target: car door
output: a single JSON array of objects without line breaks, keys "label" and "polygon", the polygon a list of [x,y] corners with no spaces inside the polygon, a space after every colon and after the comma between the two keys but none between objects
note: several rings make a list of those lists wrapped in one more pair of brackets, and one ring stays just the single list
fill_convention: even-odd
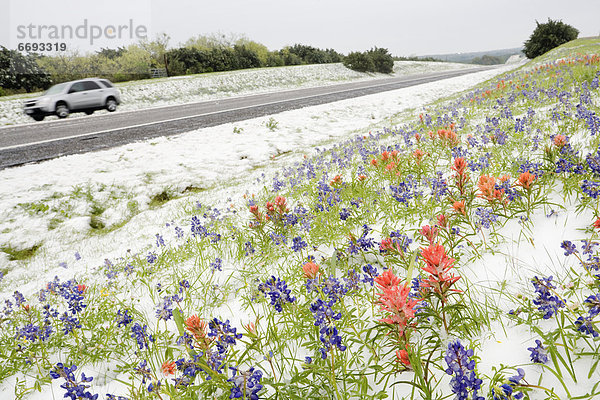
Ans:
[{"label": "car door", "polygon": [[85,108],[94,108],[101,107],[104,93],[104,88],[97,83],[93,81],[83,81],[82,83],[84,88]]},{"label": "car door", "polygon": [[71,110],[82,109],[80,108],[85,108],[86,100],[87,95],[84,90],[83,82],[74,82],[71,86],[67,93],[67,99],[66,99]]}]

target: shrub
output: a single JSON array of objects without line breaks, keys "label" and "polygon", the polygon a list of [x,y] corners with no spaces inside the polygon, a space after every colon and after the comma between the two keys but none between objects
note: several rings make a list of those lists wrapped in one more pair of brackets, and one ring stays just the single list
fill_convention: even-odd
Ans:
[{"label": "shrub", "polygon": [[373,61],[366,52],[351,52],[346,57],[343,62],[344,66],[353,70],[360,72],[375,72],[375,66]]},{"label": "shrub", "polygon": [[393,73],[393,58],[386,48],[374,48],[365,52],[352,52],[344,59],[343,63],[346,67],[359,72],[368,72]]},{"label": "shrub", "polygon": [[10,50],[0,45],[0,87],[7,89],[11,89],[16,90],[23,89],[29,93],[37,89],[45,89],[49,87],[52,82],[48,73],[36,63],[38,56],[34,55],[24,55],[14,50]]},{"label": "shrub", "polygon": [[375,47],[367,52],[367,54],[373,62],[374,66],[374,71],[388,74],[393,72],[393,64],[394,66],[393,58],[386,48],[379,48]]},{"label": "shrub", "polygon": [[528,40],[524,44],[524,53],[530,60],[541,55],[560,45],[576,39],[578,37],[579,31],[571,25],[566,24],[561,21],[556,21],[549,19],[547,23],[540,23],[536,21],[537,26]]}]

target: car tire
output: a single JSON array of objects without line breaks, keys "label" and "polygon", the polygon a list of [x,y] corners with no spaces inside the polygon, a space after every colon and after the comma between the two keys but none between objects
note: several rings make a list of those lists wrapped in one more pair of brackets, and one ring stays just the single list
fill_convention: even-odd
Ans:
[{"label": "car tire", "polygon": [[86,113],[84,114],[88,115],[92,115],[94,112],[94,110],[88,110],[84,112]]},{"label": "car tire", "polygon": [[106,103],[106,107],[107,111],[112,112],[116,111],[117,107],[117,101],[113,98],[111,97],[107,99]]},{"label": "car tire", "polygon": [[66,104],[61,102],[56,105],[56,109],[55,112],[57,116],[61,119],[67,118],[70,112],[70,111],[67,105]]},{"label": "car tire", "polygon": [[31,117],[36,121],[43,121],[45,117],[44,115],[32,115]]}]

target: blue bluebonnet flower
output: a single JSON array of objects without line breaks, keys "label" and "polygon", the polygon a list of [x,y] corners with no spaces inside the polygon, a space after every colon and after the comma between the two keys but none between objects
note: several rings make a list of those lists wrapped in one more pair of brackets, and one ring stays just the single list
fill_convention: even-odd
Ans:
[{"label": "blue bluebonnet flower", "polygon": [[314,325],[319,327],[320,339],[324,346],[320,350],[322,359],[327,359],[327,354],[331,349],[335,345],[340,351],[344,351],[346,347],[342,343],[337,329],[334,324],[334,321],[341,319],[341,313],[337,313],[333,311],[332,307],[335,303],[335,300],[330,299],[327,303],[321,299],[317,299],[315,303],[311,304],[310,309],[315,319]]},{"label": "blue bluebonnet flower", "polygon": [[214,262],[210,263],[209,268],[210,266],[211,270],[213,273],[218,270],[218,271],[222,271],[222,261],[219,257],[215,258]]},{"label": "blue bluebonnet flower", "polygon": [[[189,289],[190,287],[189,281],[188,281],[185,279],[184,279],[179,282],[179,294],[183,293],[183,291]],[[176,300],[174,299],[173,299],[174,301]]]},{"label": "blue bluebonnet flower", "polygon": [[598,337],[600,334],[595,330],[594,325],[591,317],[585,317],[581,316],[574,322],[575,326],[578,331],[587,335],[591,335],[594,337]]},{"label": "blue bluebonnet flower", "polygon": [[194,216],[191,220],[191,233],[195,236],[205,237],[209,234],[208,233],[207,229],[203,226],[200,220],[197,216]]},{"label": "blue bluebonnet flower", "polygon": [[367,251],[375,246],[375,242],[373,238],[366,237],[372,230],[366,223],[363,227],[363,232],[361,236],[357,239],[352,236],[350,236],[348,251],[351,254],[358,254],[360,250]]},{"label": "blue bluebonnet flower", "polygon": [[142,350],[145,348],[149,348],[148,343],[154,341],[152,335],[147,334],[147,324],[142,327],[139,323],[135,323],[131,328],[132,333],[131,336],[132,338],[136,339],[139,349]]},{"label": "blue bluebonnet flower", "polygon": [[349,210],[343,207],[339,214],[341,220],[345,221],[349,218],[351,214]]},{"label": "blue bluebonnet flower", "polygon": [[565,305],[564,301],[552,293],[551,289],[557,288],[551,283],[553,277],[543,278],[539,278],[535,276],[532,283],[538,296],[537,298],[533,300],[534,305],[538,306],[538,310],[544,313],[543,318],[547,319],[551,318],[558,309],[564,307]]},{"label": "blue bluebonnet flower", "polygon": [[147,380],[152,380],[152,372],[147,366],[147,360],[142,360],[137,367],[134,367],[134,372],[142,377],[142,384],[145,384]]},{"label": "blue bluebonnet flower", "polygon": [[305,363],[308,364],[312,364],[312,358],[308,356],[306,356],[305,359]]},{"label": "blue bluebonnet flower", "polygon": [[88,399],[95,400],[98,398],[98,394],[93,394],[86,390],[91,386],[85,384],[92,381],[93,377],[86,377],[84,372],[81,374],[81,378],[78,382],[74,375],[74,371],[78,368],[75,364],[68,368],[61,363],[57,363],[49,373],[52,379],[58,379],[62,378],[66,381],[59,386],[67,391],[64,396],[73,400]]},{"label": "blue bluebonnet flower", "polygon": [[172,317],[173,307],[173,302],[171,296],[167,296],[163,298],[163,300],[157,305],[156,310],[156,316],[159,320],[163,320],[167,321],[168,320]]},{"label": "blue bluebonnet flower", "polygon": [[391,194],[393,198],[399,202],[404,204],[408,207],[410,199],[415,199],[422,196],[422,192],[418,190],[419,186],[418,181],[410,174],[405,180],[397,185],[390,185]]},{"label": "blue bluebonnet flower", "polygon": [[585,300],[584,301],[584,305],[586,305],[589,309],[588,313],[589,313],[590,318],[594,318],[596,316],[600,313],[600,293],[595,295],[591,295]]},{"label": "blue bluebonnet flower", "polygon": [[582,182],[581,187],[582,191],[591,198],[596,199],[600,196],[600,182],[591,181],[586,179]]},{"label": "blue bluebonnet flower", "polygon": [[[484,156],[480,157],[478,161],[470,161],[468,165],[469,165],[469,169],[474,172],[477,171],[482,171],[489,168],[490,166],[491,153],[486,153]],[[487,136],[483,136],[483,138],[487,139]]]},{"label": "blue bluebonnet flower", "polygon": [[481,387],[482,380],[478,378],[475,372],[475,362],[472,358],[474,354],[472,349],[465,349],[459,340],[448,343],[448,348],[444,359],[448,367],[445,372],[449,375],[453,375],[450,384],[452,390],[456,395],[456,399],[461,400],[465,400],[469,398],[469,392],[472,391],[472,400],[486,400],[477,394]]},{"label": "blue bluebonnet flower", "polygon": [[361,282],[361,278],[359,273],[355,269],[352,269],[348,270],[347,275],[343,278],[345,283],[345,290],[348,291],[358,290],[359,288],[359,283]]},{"label": "blue bluebonnet flower", "polygon": [[233,372],[233,376],[227,381],[234,384],[229,397],[231,399],[238,398],[252,400],[259,400],[258,392],[264,387],[260,383],[263,374],[261,370],[251,367],[248,371],[240,372],[237,368],[229,367]]},{"label": "blue bluebonnet flower", "polygon": [[159,380],[154,381],[154,380],[149,384],[147,389],[149,393],[156,392],[158,391],[160,387],[162,382]]},{"label": "blue bluebonnet flower", "polygon": [[180,239],[184,236],[184,232],[183,229],[178,226],[177,226],[174,228],[175,232],[177,238]]},{"label": "blue bluebonnet flower", "polygon": [[520,164],[518,171],[520,173],[528,172],[534,175],[535,175],[536,179],[540,178],[544,173],[541,163],[535,163],[528,160],[526,160]]},{"label": "blue bluebonnet flower", "polygon": [[200,368],[200,364],[199,362],[202,355],[200,354],[195,354],[189,359],[181,358],[175,361],[176,366],[178,371],[182,372],[181,376],[175,379],[173,379],[176,387],[186,387],[190,385],[194,380],[197,374],[202,371],[206,373],[206,381],[211,379],[210,375]]},{"label": "blue bluebonnet flower", "polygon": [[593,242],[590,240],[584,240],[586,239],[582,240],[583,245],[582,246],[582,252],[583,254],[592,255],[594,252],[594,247],[598,246],[599,243],[595,242]]},{"label": "blue bluebonnet flower", "polygon": [[507,200],[512,201],[513,201],[521,196],[520,192],[514,188],[512,186],[509,180],[506,180],[502,182],[500,181],[495,183],[495,189],[501,191],[505,194]]},{"label": "blue bluebonnet flower", "polygon": [[123,396],[119,396],[107,393],[106,396],[106,400],[129,400],[129,398]]},{"label": "blue bluebonnet flower", "polygon": [[74,315],[83,310],[87,305],[83,303],[84,297],[80,286],[75,280],[71,280],[61,283],[58,277],[55,277],[53,281],[49,282],[43,292],[56,294],[66,300],[70,311]]},{"label": "blue bluebonnet flower", "polygon": [[18,307],[25,303],[26,301],[24,297],[19,291],[15,291],[13,295],[13,296],[15,299],[15,305]]},{"label": "blue bluebonnet flower", "polygon": [[544,364],[548,362],[548,358],[547,351],[542,345],[541,341],[539,339],[535,339],[536,347],[530,347],[526,349],[531,352],[530,357],[532,362]]},{"label": "blue bluebonnet flower", "polygon": [[475,214],[479,217],[479,221],[477,221],[477,225],[481,228],[482,227],[489,229],[491,226],[491,224],[497,221],[497,216],[494,214],[492,209],[488,208],[480,207],[476,207]]},{"label": "blue bluebonnet flower", "polygon": [[153,252],[149,252],[146,258],[147,258],[147,261],[149,264],[153,264],[158,259],[157,255]]},{"label": "blue bluebonnet flower", "polygon": [[300,251],[308,246],[306,242],[303,240],[301,236],[293,237],[291,249],[296,252]]},{"label": "blue bluebonnet flower", "polygon": [[68,312],[64,312],[62,316],[60,318],[61,321],[63,321],[63,326],[64,334],[67,335],[77,328],[81,328],[81,324],[75,316],[71,316]]},{"label": "blue bluebonnet flower", "polygon": [[577,247],[570,241],[566,240],[561,243],[561,249],[562,247],[565,251],[564,255],[567,256],[572,255],[570,254],[578,253]]},{"label": "blue bluebonnet flower", "polygon": [[522,380],[526,374],[522,368],[517,368],[517,375],[511,377],[506,381],[498,387],[493,387],[492,392],[493,400],[509,400],[514,399],[519,400],[524,397],[524,393],[518,390]]},{"label": "blue bluebonnet flower", "polygon": [[273,242],[276,246],[281,246],[279,245],[286,246],[287,244],[287,239],[284,234],[278,234],[274,232],[270,232],[269,235]]},{"label": "blue bluebonnet flower", "polygon": [[232,328],[230,325],[229,320],[223,322],[216,318],[215,318],[209,322],[208,326],[209,328],[208,337],[216,338],[215,343],[215,349],[211,352],[207,361],[208,364],[215,372],[222,373],[223,363],[228,351],[228,347],[235,345],[237,339],[241,339],[242,335],[236,332],[236,328]]},{"label": "blue bluebonnet flower", "polygon": [[157,247],[161,247],[165,246],[165,243],[163,238],[162,235],[158,234],[156,234],[156,245]]},{"label": "blue bluebonnet flower", "polygon": [[443,177],[443,173],[438,171],[435,178],[428,179],[429,184],[431,189],[431,193],[435,198],[438,202],[442,197],[448,193],[447,184],[446,180]]},{"label": "blue bluebonnet flower", "polygon": [[126,327],[128,325],[133,321],[132,317],[128,314],[128,309],[123,312],[120,310],[118,310],[117,315],[116,319],[115,317],[115,322],[117,322],[117,326],[118,328],[122,326]]},{"label": "blue bluebonnet flower", "polygon": [[16,338],[18,339],[23,338],[32,342],[40,341],[44,341],[48,339],[53,332],[53,330],[50,324],[46,323],[40,326],[30,323],[24,326],[17,331]]},{"label": "blue bluebonnet flower", "polygon": [[291,296],[291,291],[287,287],[286,281],[276,278],[272,276],[263,283],[259,284],[258,288],[265,296],[270,298],[270,304],[274,307],[276,311],[280,312],[284,311],[282,307],[284,303],[292,303],[295,301],[295,297]]},{"label": "blue bluebonnet flower", "polygon": [[255,250],[251,242],[247,241],[249,242],[245,242],[244,245],[245,256],[250,256],[248,255],[254,254]]},{"label": "blue bluebonnet flower", "polygon": [[363,276],[363,282],[366,283],[370,284],[370,286],[374,286],[374,278],[378,276],[379,276],[379,274],[376,267],[374,267],[370,264],[367,264],[362,268],[365,273]]},{"label": "blue bluebonnet flower", "polygon": [[81,260],[82,257],[81,256],[79,252],[75,252],[74,255],[74,256],[76,260],[77,261]]}]

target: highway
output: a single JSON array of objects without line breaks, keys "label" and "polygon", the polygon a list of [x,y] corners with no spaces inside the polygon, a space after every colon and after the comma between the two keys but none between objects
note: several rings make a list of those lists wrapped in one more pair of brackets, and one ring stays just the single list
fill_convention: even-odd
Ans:
[{"label": "highway", "polygon": [[173,135],[198,129],[277,113],[290,110],[403,88],[490,69],[489,66],[400,77],[386,78],[318,87],[298,89],[163,107],[132,111],[40,122],[0,128],[0,169],[46,160],[65,155],[82,153],[115,147],[129,143],[162,136]]}]

